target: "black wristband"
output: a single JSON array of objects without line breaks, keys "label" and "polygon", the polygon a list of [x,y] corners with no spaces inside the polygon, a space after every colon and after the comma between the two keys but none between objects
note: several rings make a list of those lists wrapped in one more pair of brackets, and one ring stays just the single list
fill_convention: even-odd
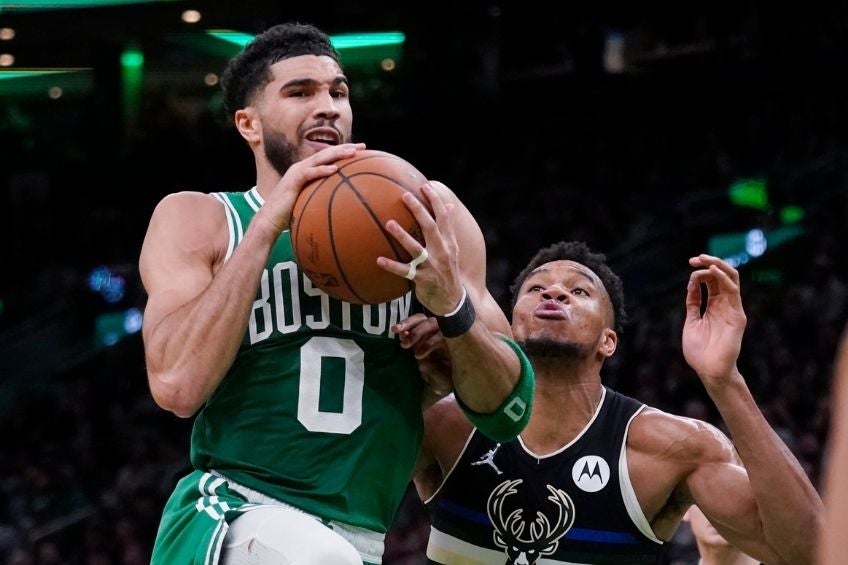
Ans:
[{"label": "black wristband", "polygon": [[476,312],[470,299],[467,292],[463,288],[463,298],[457,309],[449,315],[445,316],[436,316],[437,323],[443,336],[447,338],[452,338],[460,336],[467,332],[472,326],[476,318]]}]

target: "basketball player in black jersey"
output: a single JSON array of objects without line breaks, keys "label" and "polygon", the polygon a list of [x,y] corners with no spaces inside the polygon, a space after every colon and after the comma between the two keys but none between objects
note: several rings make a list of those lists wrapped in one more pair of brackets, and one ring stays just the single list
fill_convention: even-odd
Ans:
[{"label": "basketball player in black jersey", "polygon": [[[464,564],[532,564],[543,558],[546,563],[638,564],[656,563],[664,541],[669,540],[690,505],[697,505],[724,538],[744,552],[765,563],[799,565],[813,562],[816,532],[823,520],[822,502],[801,467],[763,417],[736,366],[746,321],[741,301],[739,273],[722,259],[702,254],[688,260],[694,269],[688,283],[682,351],[721,413],[734,443],[711,425],[651,408],[602,386],[601,365],[615,353],[624,312],[621,283],[600,254],[592,253],[582,242],[560,243],[540,251],[515,281],[512,330],[530,357],[536,374],[535,406],[528,426],[515,441],[497,444],[472,428],[450,395],[433,405],[425,416],[426,432],[415,485],[434,513],[427,554],[429,563]],[[431,323],[420,316],[405,321],[401,339],[426,361],[439,352],[438,337]],[[706,308],[701,312],[702,286],[706,289]]]}]

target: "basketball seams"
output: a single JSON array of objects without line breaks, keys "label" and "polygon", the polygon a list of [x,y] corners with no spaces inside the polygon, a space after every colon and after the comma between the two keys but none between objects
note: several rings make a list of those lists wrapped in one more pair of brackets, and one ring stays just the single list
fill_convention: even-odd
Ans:
[{"label": "basketball seams", "polygon": [[[404,254],[408,254],[385,228],[381,221],[352,181],[351,179],[360,175],[365,175],[376,176],[387,180],[405,190],[398,182],[390,177],[381,174],[373,173],[356,173],[348,177],[339,171],[342,180],[336,190],[343,184],[348,187],[371,218],[395,255],[395,260],[400,260]],[[359,295],[353,288],[349,281],[345,277],[345,281],[354,294],[361,299]],[[341,265],[337,262],[340,271],[342,271]],[[407,284],[408,288],[412,288],[410,284]]]},{"label": "basketball seams", "polygon": [[394,238],[385,228],[380,218],[378,218],[365,199],[350,179],[360,175],[376,176],[389,181],[408,192],[411,192],[406,189],[395,180],[390,177],[379,174],[370,173],[359,173],[349,177],[343,176],[343,181],[353,192],[357,198],[372,218],[380,231],[395,254],[397,261],[408,253]]},{"label": "basketball seams", "polygon": [[340,187],[348,182],[346,178],[342,173],[342,179],[333,189],[328,199],[327,214],[327,223],[329,234],[329,241],[332,251],[332,255],[338,271],[346,286],[355,297],[363,303],[367,302],[359,294],[350,283],[344,270],[341,265],[337,251],[333,223],[333,203]]},{"label": "basketball seams", "polygon": [[[320,187],[332,177],[332,175],[322,179],[312,190],[312,192],[304,203],[300,209],[300,214],[301,218],[312,200],[316,195]],[[299,218],[296,218],[297,227],[296,231],[292,231],[291,235],[292,241],[297,241],[297,237],[299,236],[301,223],[300,224]],[[293,251],[296,256],[296,251],[293,246]],[[290,228],[292,227],[290,222]]]},{"label": "basketball seams", "polygon": [[[330,295],[350,302],[367,304],[387,301],[388,296],[407,292],[414,286],[410,282],[382,271],[366,259],[377,255],[384,255],[400,261],[410,255],[385,227],[382,217],[398,216],[403,225],[416,220],[398,199],[397,189],[414,194],[418,200],[424,203],[414,183],[423,184],[427,180],[417,170],[404,160],[389,153],[368,151],[369,154],[343,160],[332,174],[309,183],[310,194],[300,194],[294,208],[300,212],[293,217],[291,239],[296,261],[298,249],[304,255],[301,259],[316,268],[315,275],[325,271],[329,277],[339,277],[335,286],[329,279],[321,282],[330,284],[326,291]],[[315,256],[310,254],[318,251],[309,247],[319,245],[326,251]],[[358,243],[359,233],[369,238],[370,243]],[[348,264],[349,255],[366,260]],[[308,232],[301,231],[303,221]],[[416,231],[415,238],[420,240],[420,235]],[[376,236],[375,228],[383,237]]]}]

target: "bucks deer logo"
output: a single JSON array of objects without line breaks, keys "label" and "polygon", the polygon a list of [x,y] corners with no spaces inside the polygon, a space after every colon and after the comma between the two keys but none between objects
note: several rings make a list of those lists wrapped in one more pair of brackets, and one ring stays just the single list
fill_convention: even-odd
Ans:
[{"label": "bucks deer logo", "polygon": [[511,495],[517,493],[522,479],[504,481],[493,490],[487,501],[487,512],[494,529],[493,537],[495,545],[504,549],[507,556],[506,565],[534,565],[541,556],[550,555],[557,550],[560,538],[571,528],[574,520],[574,507],[573,502],[567,493],[550,485],[546,485],[551,495],[546,499],[552,502],[550,508],[556,517],[552,520],[547,512],[537,511],[535,519],[529,522],[523,518],[524,508],[517,508],[510,511],[505,510],[504,501]]}]

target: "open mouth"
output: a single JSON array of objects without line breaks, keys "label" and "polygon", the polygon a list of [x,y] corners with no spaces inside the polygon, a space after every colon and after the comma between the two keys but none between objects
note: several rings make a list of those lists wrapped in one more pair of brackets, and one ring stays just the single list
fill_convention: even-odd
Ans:
[{"label": "open mouth", "polygon": [[340,142],[340,135],[334,128],[316,128],[306,133],[305,138],[308,141],[315,143],[319,143],[327,145],[338,145]]}]

